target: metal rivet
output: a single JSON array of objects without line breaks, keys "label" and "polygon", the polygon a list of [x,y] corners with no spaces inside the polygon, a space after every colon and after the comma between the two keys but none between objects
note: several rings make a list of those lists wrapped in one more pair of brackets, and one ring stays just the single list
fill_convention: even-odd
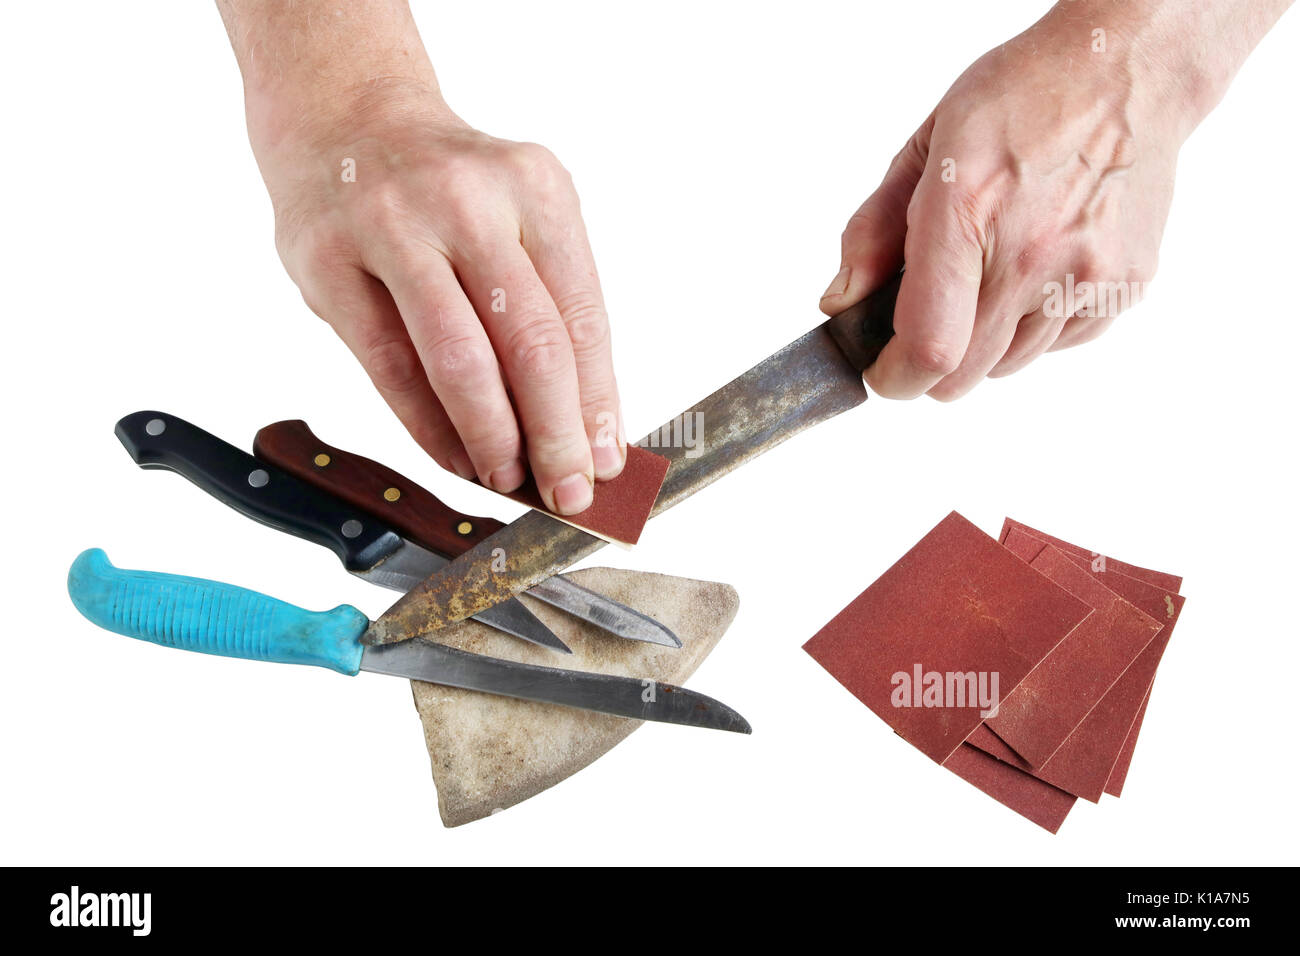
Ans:
[{"label": "metal rivet", "polygon": [[156,418],[146,422],[145,430],[148,435],[156,437],[164,432],[167,424],[160,418]]},{"label": "metal rivet", "polygon": [[326,467],[331,463],[331,459],[329,455],[324,453],[319,453],[314,458],[314,464],[318,467]]},{"label": "metal rivet", "polygon": [[342,524],[341,531],[345,538],[352,539],[360,535],[363,529],[362,523],[354,519],[349,519]]},{"label": "metal rivet", "polygon": [[269,480],[269,475],[264,469],[256,469],[248,474],[248,482],[251,487],[256,488],[261,488],[268,484]]},{"label": "metal rivet", "polygon": [[383,492],[383,496],[386,501],[393,502],[397,501],[401,496],[401,490],[395,487],[389,487]]},{"label": "metal rivet", "polygon": [[471,522],[467,521],[462,521],[457,526],[457,532],[461,535],[469,535],[473,530],[473,526]]}]

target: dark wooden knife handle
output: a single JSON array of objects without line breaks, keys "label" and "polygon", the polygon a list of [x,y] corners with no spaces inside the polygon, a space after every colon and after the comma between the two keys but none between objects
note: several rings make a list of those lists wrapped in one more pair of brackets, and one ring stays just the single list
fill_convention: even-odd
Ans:
[{"label": "dark wooden knife handle", "polygon": [[257,458],[274,465],[380,519],[408,539],[448,558],[454,558],[505,525],[495,519],[462,514],[450,508],[430,492],[388,467],[370,459],[327,445],[316,437],[303,420],[289,420],[266,426],[256,434],[253,449]]},{"label": "dark wooden knife handle", "polygon": [[855,367],[864,372],[872,365],[893,334],[893,312],[902,276],[901,272],[857,304],[831,318],[828,323],[831,334],[846,356]]}]

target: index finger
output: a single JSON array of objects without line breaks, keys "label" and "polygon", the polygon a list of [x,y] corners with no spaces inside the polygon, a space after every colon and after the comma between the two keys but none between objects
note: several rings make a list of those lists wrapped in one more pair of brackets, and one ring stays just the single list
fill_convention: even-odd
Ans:
[{"label": "index finger", "polygon": [[959,366],[971,339],[983,270],[983,250],[965,212],[947,193],[948,187],[925,183],[924,179],[913,198],[905,244],[905,267],[894,312],[894,335],[865,375],[868,383],[877,394],[890,398],[909,399],[921,396]]}]

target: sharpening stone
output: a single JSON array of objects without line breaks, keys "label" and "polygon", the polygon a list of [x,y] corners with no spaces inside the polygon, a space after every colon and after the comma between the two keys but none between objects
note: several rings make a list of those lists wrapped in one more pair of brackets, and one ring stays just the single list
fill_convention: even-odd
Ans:
[{"label": "sharpening stone", "polygon": [[[1161,624],[1161,630],[1049,761],[1035,771],[1037,777],[1095,803],[1104,792],[1119,792],[1149,688],[1184,601],[1183,597],[1120,572],[1091,571],[1099,580],[1103,580],[1110,589]],[[987,728],[980,726],[967,742],[1023,770],[1033,769]],[[1033,560],[1046,546],[1044,541],[1017,527],[1004,527],[1004,545],[1024,560]],[[1083,568],[1091,569],[1091,553],[1078,554],[1063,552]]]},{"label": "sharpening stone", "polygon": [[[593,712],[413,681],[412,686],[436,785],[438,807],[443,823],[450,828],[493,815],[541,792],[587,766],[640,727],[642,722]],[[660,620],[680,636],[682,648],[619,639],[582,620],[521,594],[520,600],[574,650],[567,657],[521,641],[472,619],[453,624],[439,632],[439,642],[476,653],[557,667],[684,684],[725,633],[739,608],[736,591],[726,584],[611,568],[587,568],[565,574],[571,580]],[[659,783],[671,778],[671,770],[646,769]]]},{"label": "sharpening stone", "polygon": [[669,467],[669,460],[635,445],[628,445],[625,467],[618,477],[595,484],[592,504],[585,510],[575,515],[561,516],[547,509],[531,475],[519,489],[504,496],[613,543],[628,547],[636,543],[649,517]]},{"label": "sharpening stone", "polygon": [[994,799],[1052,833],[1056,833],[1076,801],[1075,796],[1048,784],[967,744],[963,744],[944,762],[944,766]]},{"label": "sharpening stone", "polygon": [[1136,659],[1161,628],[1161,624],[1129,604],[1055,547],[1047,544],[1029,565],[1094,609],[1094,613],[1066,636],[1004,700],[995,715],[986,720],[986,725],[1035,769],[1044,765]]},{"label": "sharpening stone", "polygon": [[982,721],[981,704],[967,699],[957,675],[998,675],[998,696],[1003,699],[1093,609],[1033,569],[954,511],[803,646],[804,650],[905,739],[941,764]]}]

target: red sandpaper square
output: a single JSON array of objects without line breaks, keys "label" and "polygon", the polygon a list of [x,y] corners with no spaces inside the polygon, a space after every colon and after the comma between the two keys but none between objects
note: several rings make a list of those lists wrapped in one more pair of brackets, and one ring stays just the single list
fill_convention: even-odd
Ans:
[{"label": "red sandpaper square", "polygon": [[[1103,792],[1116,792],[1122,783],[1150,685],[1184,602],[1183,597],[1120,572],[1092,570],[1093,574],[1117,594],[1163,625],[1159,632],[1116,683],[1047,763],[1033,772],[1042,780],[1097,803]],[[1033,769],[983,725],[967,739],[970,744],[1023,770]],[[1032,560],[1045,548],[1044,541],[1018,529],[1004,527],[1004,544],[1023,559]],[[1092,569],[1091,553],[1078,554],[1063,552],[1083,568]],[[1117,781],[1114,791],[1107,781]]]},{"label": "red sandpaper square", "polygon": [[1160,587],[1173,593],[1178,593],[1183,579],[1179,576],[1132,565],[1052,536],[1007,517],[998,540],[1005,542],[1008,533],[1013,529],[1054,546],[1070,555],[1086,559],[1090,569],[1097,573],[1118,572]]},{"label": "red sandpaper square", "polygon": [[560,516],[546,508],[531,476],[519,489],[505,496],[611,542],[630,546],[636,543],[649,517],[669,467],[669,460],[635,445],[628,445],[625,467],[617,478],[595,483],[592,505],[576,515]]},{"label": "red sandpaper square", "polygon": [[[1067,542],[1059,542],[1070,556],[1103,579],[1115,591],[1156,619],[1165,622],[1167,626],[1143,655],[1142,665],[1126,675],[1113,700],[1108,700],[1108,712],[1099,715],[1095,727],[1090,720],[1089,731],[1107,739],[1108,747],[1136,707],[1136,715],[1128,724],[1127,737],[1112,768],[1103,792],[1119,797],[1146,710],[1151,684],[1185,600],[1177,593],[1182,583],[1182,577],[1111,560],[1099,561],[1093,552]],[[1023,535],[1056,541],[1042,532],[1008,519],[1003,530],[1004,540],[1013,529]],[[1024,542],[1021,547],[1030,548],[1030,542]]]},{"label": "red sandpaper square", "polygon": [[1134,753],[1139,730],[1146,713],[1150,697],[1150,686],[1126,738],[1115,765],[1106,783],[1105,792],[1118,798],[1121,794]]},{"label": "red sandpaper square", "polygon": [[984,680],[988,690],[996,673],[1000,697],[1007,695],[1092,609],[1033,569],[954,511],[803,646],[806,651],[902,737],[938,762],[943,762],[981,722],[981,703],[969,700],[961,674]]},{"label": "red sandpaper square", "polygon": [[1103,585],[1099,580],[1052,545],[1046,545],[1029,565],[1094,609],[1094,613],[1064,638],[1002,702],[995,715],[988,718],[984,724],[1034,768],[1044,765],[1136,659],[1162,626]]},{"label": "red sandpaper square", "polygon": [[942,765],[1006,806],[1052,833],[1056,833],[1076,801],[1076,797],[1036,778],[967,744],[962,744]]}]

